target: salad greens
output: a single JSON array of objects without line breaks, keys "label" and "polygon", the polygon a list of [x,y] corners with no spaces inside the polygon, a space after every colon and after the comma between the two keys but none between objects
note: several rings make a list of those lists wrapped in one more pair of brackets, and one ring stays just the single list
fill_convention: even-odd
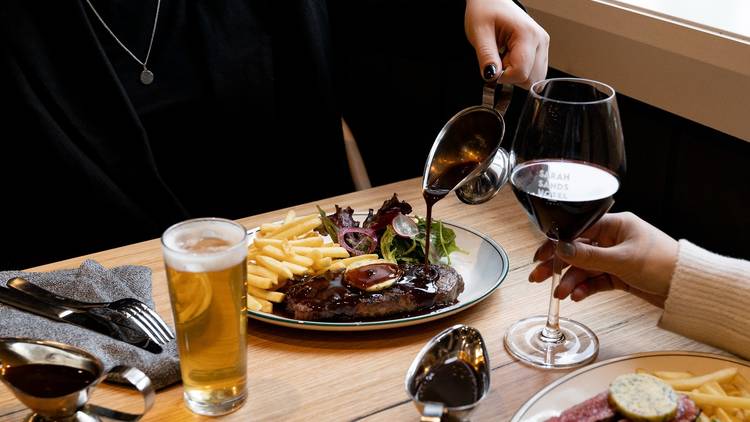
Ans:
[{"label": "salad greens", "polygon": [[325,211],[318,205],[317,208],[321,217],[322,225],[316,230],[323,235],[327,234],[333,239],[338,239],[338,226],[334,223],[332,219],[328,217]]},{"label": "salad greens", "polygon": [[[407,215],[412,212],[412,207],[404,201],[399,201],[395,193],[392,198],[385,201],[380,209],[375,214],[371,208],[367,217],[360,227],[360,223],[353,219],[353,209],[349,207],[343,208],[337,205],[335,214],[328,215],[319,207],[322,223],[317,230],[323,234],[328,234],[333,240],[337,241],[353,255],[359,255],[367,253],[377,253],[381,257],[390,261],[400,263],[424,263],[424,257],[426,230],[426,220],[420,217],[416,217],[419,233],[413,238],[400,236],[393,227],[392,222],[395,217],[402,214]],[[431,250],[429,259],[431,263],[439,263],[444,257],[450,265],[450,254],[454,252],[463,252],[456,243],[455,232],[439,221],[433,220],[431,230]]]},{"label": "salad greens", "polygon": [[[417,225],[420,233],[413,239],[402,237],[397,234],[391,225],[380,238],[380,255],[387,260],[400,263],[424,263],[426,228],[427,224],[425,219],[417,216]],[[464,252],[457,246],[455,232],[444,225],[441,221],[433,220],[431,230],[431,251],[429,259],[432,264],[438,263],[445,257],[450,265],[450,254],[454,252]]]}]

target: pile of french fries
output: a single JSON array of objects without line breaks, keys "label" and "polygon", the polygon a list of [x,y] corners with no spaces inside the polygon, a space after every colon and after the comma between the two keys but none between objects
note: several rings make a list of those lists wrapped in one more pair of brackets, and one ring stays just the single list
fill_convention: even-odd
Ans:
[{"label": "pile of french fries", "polygon": [[636,373],[646,373],[661,379],[672,386],[678,393],[686,395],[692,399],[702,411],[698,419],[699,422],[729,422],[750,421],[750,383],[735,367],[731,367],[698,376],[691,372],[657,371],[649,371],[639,368]]},{"label": "pile of french fries", "polygon": [[377,259],[377,254],[368,254],[351,257],[346,249],[314,230],[321,224],[320,216],[313,214],[298,217],[294,211],[289,211],[282,222],[262,224],[248,250],[247,282],[248,290],[247,302],[249,310],[271,313],[273,309],[273,303],[282,303],[285,295],[277,290],[296,277],[320,274],[330,270],[343,270],[351,263],[364,260]]}]

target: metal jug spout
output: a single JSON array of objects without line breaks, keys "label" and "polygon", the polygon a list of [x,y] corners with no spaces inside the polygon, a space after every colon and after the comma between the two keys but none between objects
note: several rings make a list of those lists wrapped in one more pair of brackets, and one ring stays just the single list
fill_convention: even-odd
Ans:
[{"label": "metal jug spout", "polygon": [[509,178],[510,160],[508,152],[502,148],[498,148],[494,158],[489,167],[475,177],[467,181],[456,189],[455,193],[460,200],[465,204],[474,205],[486,202],[493,198],[507,182]]}]

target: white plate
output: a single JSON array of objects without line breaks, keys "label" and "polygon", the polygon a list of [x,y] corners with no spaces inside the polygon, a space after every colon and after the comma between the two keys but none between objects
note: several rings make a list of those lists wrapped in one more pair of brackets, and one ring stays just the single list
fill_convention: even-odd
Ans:
[{"label": "white plate", "polygon": [[[464,279],[464,290],[459,296],[456,304],[422,315],[390,319],[386,317],[380,320],[357,322],[327,322],[298,320],[274,314],[270,314],[257,311],[248,311],[251,318],[277,325],[294,328],[322,331],[361,331],[385,329],[408,326],[428,322],[451,315],[466,309],[480,302],[497,289],[507,275],[509,266],[507,254],[495,241],[483,234],[469,228],[443,221],[446,226],[455,231],[457,244],[465,253],[457,252],[450,255],[452,265]],[[367,214],[355,213],[357,219],[362,220]],[[255,228],[248,231],[252,236],[259,228]]]},{"label": "white plate", "polygon": [[624,356],[604,361],[581,368],[554,382],[537,393],[522,406],[512,418],[510,422],[541,422],[551,417],[558,416],[561,412],[606,390],[613,379],[619,375],[627,373],[634,373],[637,368],[649,370],[680,371],[689,371],[699,375],[732,366],[737,367],[742,375],[750,378],[750,362],[714,354],[691,352],[650,352]]}]

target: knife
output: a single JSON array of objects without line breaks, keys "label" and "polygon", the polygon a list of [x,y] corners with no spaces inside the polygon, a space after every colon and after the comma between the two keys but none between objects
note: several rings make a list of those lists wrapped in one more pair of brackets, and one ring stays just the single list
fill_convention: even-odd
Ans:
[{"label": "knife", "polygon": [[162,348],[155,343],[136,326],[131,323],[120,314],[107,309],[99,309],[83,311],[70,309],[56,306],[38,300],[32,296],[16,290],[0,287],[0,302],[13,307],[60,322],[64,322],[79,326],[99,333],[109,337],[138,347],[153,353],[157,354],[162,352]]}]

